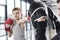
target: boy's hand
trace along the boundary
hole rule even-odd
[[[9,37],[13,36],[12,35],[12,30],[8,31],[10,32],[7,32]]]
[[[4,23],[5,31],[8,32],[11,30],[11,28],[10,30],[12,23],[13,25],[13,20],[11,18],[7,19]]]
[[[4,25],[7,27],[5,28],[10,28],[12,26],[9,24]]]
[[[27,20],[30,21],[30,17],[28,15]]]

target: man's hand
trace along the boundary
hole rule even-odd
[[[35,20],[33,21],[39,21],[37,22],[45,21],[46,17],[47,16],[43,16],[39,18],[38,18]]]

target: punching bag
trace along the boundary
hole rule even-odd
[[[44,10],[44,5],[42,3],[39,2],[34,2],[30,4],[30,7],[28,12],[28,16],[30,16],[31,17],[31,20],[34,27],[36,28],[37,24],[35,24],[36,22],[34,22],[34,20],[42,16],[47,16],[45,10]],[[37,8],[42,7],[36,11],[35,11]],[[44,22],[45,24],[44,24],[45,27],[47,24],[46,24],[46,21]],[[39,23],[38,25],[41,25],[42,22]],[[36,12],[33,14],[34,11]],[[33,14],[33,15],[32,14]],[[31,15],[32,15],[32,16]]]

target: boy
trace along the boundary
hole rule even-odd
[[[13,19],[11,18],[11,19],[8,19],[5,21],[5,25],[6,27],[5,27],[6,31],[9,31],[7,32],[9,36],[11,37],[12,34],[13,33],[14,40],[25,40],[25,38],[24,38],[24,22],[26,22],[28,20],[28,17],[26,17],[24,19],[23,18],[21,19],[22,16],[22,13],[20,8],[15,8],[12,10],[12,13],[13,13]],[[11,26],[12,25],[12,30],[11,27],[8,28],[7,26]],[[11,24],[9,24],[11,22]],[[12,21],[12,22],[11,21]],[[10,30],[9,29],[10,29]]]

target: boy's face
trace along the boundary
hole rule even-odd
[[[60,1],[57,5],[58,9],[58,14],[60,17]]]
[[[21,14],[20,10],[15,10],[11,13],[13,13],[14,19],[19,20],[20,19],[22,15],[21,16],[22,12]]]

